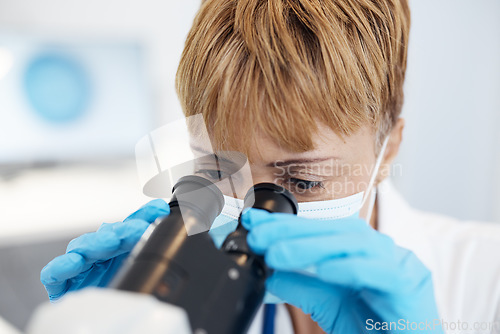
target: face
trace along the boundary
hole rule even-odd
[[[351,136],[341,137],[326,126],[319,124],[319,130],[313,138],[316,149],[301,153],[291,152],[279,146],[272,140],[264,136],[257,136],[257,140],[250,153],[250,167],[252,174],[252,180],[254,184],[262,182],[272,182],[283,186],[293,193],[299,202],[317,201],[334,199],[346,197],[365,190],[370,180],[371,172],[376,161],[375,146],[375,136],[369,127],[363,127]]]
[[[242,198],[251,185],[263,182],[275,183],[283,186],[293,193],[299,202],[319,201],[343,198],[361,192],[366,192],[375,167],[377,156],[375,141],[376,135],[370,126],[363,126],[356,133],[343,137],[337,134],[327,126],[318,123],[318,131],[314,137],[315,149],[304,153],[291,152],[280,146],[273,140],[261,134],[255,136],[256,140],[249,153],[247,169],[239,175],[233,177],[234,184],[228,183],[228,178],[224,178],[224,167],[221,174],[214,175],[205,169],[205,175],[215,181],[219,178],[223,179],[219,184],[222,191],[227,195],[234,197]],[[382,180],[385,171],[395,156],[401,140],[401,132],[404,124],[401,119],[396,125],[390,135],[387,148],[384,154],[381,166],[377,174],[376,183]],[[243,191],[231,191],[240,187]],[[238,183],[238,187],[233,186]]]

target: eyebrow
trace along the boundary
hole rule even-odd
[[[335,157],[323,157],[319,158],[311,158],[297,159],[287,160],[283,161],[279,160],[272,162],[266,165],[266,167],[281,167],[293,165],[304,165],[308,164],[321,162],[329,160],[336,160],[339,158]]]
[[[304,165],[308,164],[321,162],[329,160],[338,160],[338,157],[333,156],[331,157],[309,158],[284,160],[286,161],[279,160],[266,164],[266,167],[284,167],[292,165]],[[205,154],[210,155],[214,155],[218,159],[222,161],[233,162],[224,158],[214,153],[210,153],[202,148],[195,145],[190,145],[192,149]]]

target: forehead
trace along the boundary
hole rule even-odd
[[[353,161],[375,155],[375,136],[370,126],[363,126],[354,133],[350,135],[340,135],[324,124],[318,123],[318,130],[312,136],[314,144],[314,149],[304,152],[297,152],[289,150],[262,132],[257,130],[253,140],[253,144],[248,148],[248,158],[251,163],[255,165],[267,165],[277,161],[309,160],[329,158],[341,161]],[[238,147],[234,149],[238,152]]]

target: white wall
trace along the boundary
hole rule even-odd
[[[75,39],[90,40],[95,37],[99,40],[138,40],[146,49],[149,66],[149,76],[153,84],[154,104],[158,115],[157,127],[169,120],[180,117],[180,113],[174,87],[175,73],[186,36],[201,0],[38,0],[0,0],[0,32],[24,33]],[[141,192],[134,162],[129,163],[121,162],[119,166],[61,166],[57,168],[26,171],[11,179],[0,179],[0,247],[14,243],[54,238],[93,230],[103,222],[119,221],[148,200]],[[0,145],[8,143],[0,134]]]
[[[199,7],[201,0],[72,0],[0,0],[0,30],[7,31],[49,34],[56,36],[71,36],[75,38],[86,38],[94,36],[101,38],[135,38],[144,43],[149,54],[150,74],[154,84],[154,96],[160,123],[179,116],[180,112],[176,98],[174,87],[174,81],[177,65],[182,51],[185,38],[190,27],[196,11]]]
[[[411,204],[419,208],[449,214],[463,219],[492,220],[500,222],[500,12],[500,0],[411,0],[413,22],[410,43],[408,75],[406,85],[406,101],[403,114],[407,121],[403,147],[399,160],[403,169],[403,176],[396,179],[397,185]]]

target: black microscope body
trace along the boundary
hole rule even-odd
[[[118,274],[112,282],[111,287],[122,290],[150,294],[161,301],[181,307],[187,312],[193,332],[207,334],[234,334],[246,332],[263,300],[265,292],[265,280],[271,274],[262,257],[253,253],[248,246],[246,239],[248,233],[239,220],[237,229],[227,237],[220,249],[216,247],[207,231],[217,216],[221,213],[224,203],[222,194],[215,184],[199,176],[190,175],[181,178],[173,188],[173,197],[169,203],[170,214],[157,220],[152,231],[146,233]],[[252,187],[245,198],[244,207],[254,207],[272,212],[297,213],[297,203],[292,194],[280,186],[270,183],[262,183]]]

